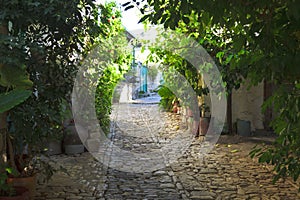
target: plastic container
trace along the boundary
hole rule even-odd
[[[245,136],[247,137],[251,136],[251,122],[249,121],[237,119],[237,134],[241,136]]]

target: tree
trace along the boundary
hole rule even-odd
[[[6,29],[6,32],[1,32],[0,44],[1,46],[1,65],[0,69],[1,79],[1,85],[5,87],[1,92],[10,91],[10,86],[31,88],[30,96],[27,100],[16,106],[8,113],[13,125],[10,129],[10,138],[13,138],[13,148],[9,148],[10,154],[10,161],[13,163],[14,154],[22,154],[26,143],[31,145],[27,152],[39,153],[42,150],[41,145],[48,136],[61,135],[63,130],[62,121],[63,117],[61,107],[64,100],[70,101],[70,96],[73,86],[73,82],[77,69],[79,60],[83,57],[88,44],[93,43],[93,39],[98,36],[101,32],[97,23],[98,10],[93,1],[87,0],[77,0],[69,2],[64,2],[59,0],[43,1],[36,0],[26,1],[20,1],[0,1],[1,10],[0,19],[0,23],[1,29]],[[2,127],[7,131],[6,122],[6,115],[1,122]],[[2,155],[6,153],[7,149],[1,152],[1,160],[5,161]],[[24,173],[24,168],[19,169],[20,174]]]
[[[109,133],[110,127],[110,116],[112,108],[112,99],[114,90],[116,86],[123,77],[124,74],[129,70],[131,58],[131,52],[128,47],[128,43],[125,32],[125,29],[121,23],[121,13],[115,2],[111,2],[98,6],[101,11],[99,17],[99,28],[102,33],[96,38],[94,43],[89,47],[89,51],[95,48],[99,49],[98,55],[100,59],[96,59],[102,64],[90,66],[96,70],[95,76],[99,76],[97,86],[95,93],[95,104],[96,114],[102,129],[106,134]],[[105,63],[102,63],[102,57],[109,53],[109,55]]]
[[[163,0],[149,0],[136,3],[130,2],[123,5],[129,8],[133,6],[138,6],[144,15],[141,19],[141,22],[147,20],[154,24],[163,24],[165,28],[176,29],[180,27],[182,31],[181,23],[190,24],[192,22],[195,26],[188,26],[190,34],[189,35],[199,39],[199,43],[204,42],[204,46],[208,52],[215,49],[205,45],[206,43],[210,44],[208,38],[215,37],[211,42],[215,42],[214,47],[222,44],[221,39],[229,42],[211,55],[218,59],[228,67],[223,67],[223,75],[227,84],[230,84],[229,80],[235,81],[241,77],[251,80],[253,86],[263,81],[270,82],[277,85],[277,89],[274,95],[264,103],[264,109],[274,104],[275,108],[279,115],[271,124],[278,136],[274,146],[263,150],[259,149],[252,152],[252,156],[258,153],[259,161],[273,164],[276,172],[275,180],[281,177],[291,176],[294,180],[298,179],[300,172],[300,117],[299,113],[300,103],[299,87],[300,77],[300,69],[299,64],[300,58],[299,45],[300,37],[300,18],[299,14],[300,6],[299,2],[295,0],[277,1],[278,0],[256,1],[235,1],[227,0],[223,1],[171,0],[167,1]],[[193,16],[194,21],[190,21]]]

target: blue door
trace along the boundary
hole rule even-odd
[[[141,79],[140,86],[140,91],[142,91],[146,93],[147,91],[147,76],[148,68],[144,66],[142,66],[140,72],[140,81]]]

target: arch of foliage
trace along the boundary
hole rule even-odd
[[[290,176],[296,181],[300,174],[300,66],[300,42],[300,3],[296,0],[288,0],[284,1],[272,0],[261,1],[255,0],[236,1],[226,0],[222,1],[210,0],[199,1],[195,0],[148,0],[144,1],[130,1],[122,5],[129,9],[137,5],[143,15],[140,21],[147,21],[153,24],[163,24],[165,28],[169,28],[183,32],[194,38],[202,45],[218,63],[229,92],[233,88],[238,88],[242,78],[250,79],[252,86],[265,81],[276,85],[276,92],[263,104],[263,110],[273,105],[278,115],[270,125],[279,136],[273,146],[254,150],[252,156],[258,155],[259,161],[272,164],[276,172],[275,181],[282,177]]]

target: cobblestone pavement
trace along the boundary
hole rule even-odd
[[[300,194],[297,193],[297,186],[290,181],[283,182],[281,179],[277,184],[272,185],[272,174],[269,167],[262,164],[258,164],[256,160],[249,158],[248,153],[255,144],[260,143],[261,138],[243,138],[235,136],[222,136],[214,148],[203,160],[198,157],[201,139],[193,139],[191,144],[175,162],[171,163],[169,159],[161,156],[161,163],[157,167],[165,166],[157,170],[148,158],[141,163],[134,163],[134,159],[129,158],[111,158],[110,167],[105,166],[96,160],[88,153],[71,156],[61,155],[53,156],[53,159],[66,168],[70,175],[59,171],[48,184],[38,184],[36,199],[91,199],[112,200],[135,199],[168,199],[172,200],[181,199],[253,199],[278,199],[291,200],[300,199]],[[155,104],[148,105],[144,104],[132,104],[118,109],[118,114],[114,116],[115,124],[111,139],[116,147],[128,151],[147,155],[154,150],[161,150],[166,144],[171,144],[172,140],[186,128],[178,115],[170,113],[159,113]],[[117,164],[129,165],[132,159],[131,166],[126,166],[133,171],[120,170],[123,166]]]

